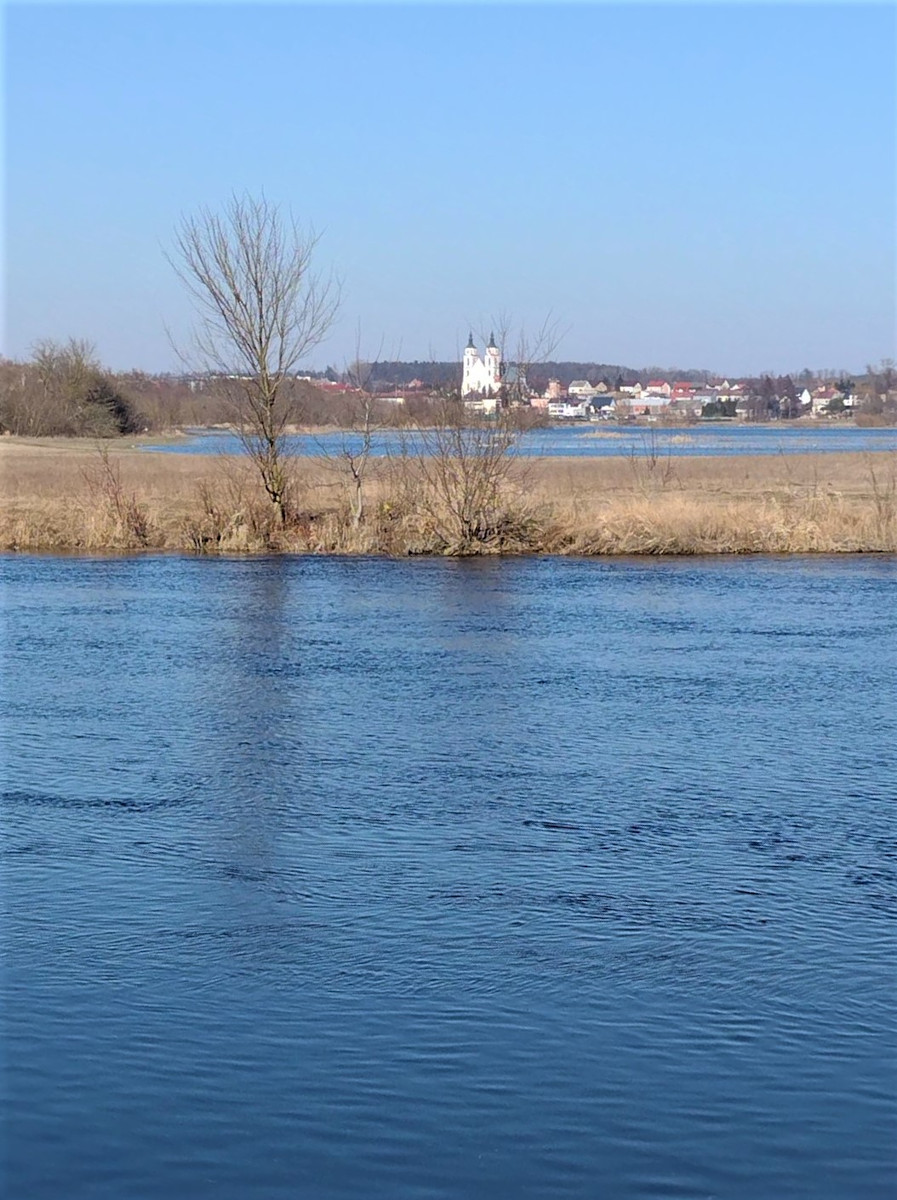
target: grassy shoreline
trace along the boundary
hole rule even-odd
[[[61,552],[172,551],[203,553],[442,554],[462,552],[446,536],[438,509],[425,501],[413,467],[372,459],[367,472],[365,517],[359,524],[352,519],[349,482],[337,461],[299,459],[294,519],[286,529],[276,526],[248,463],[240,459],[154,453],[140,447],[162,441],[148,436],[107,444],[105,457],[87,440],[3,438],[0,447],[0,550]],[[897,553],[897,454],[890,451],[686,458],[655,461],[625,457],[528,459],[512,463],[494,514],[492,534],[473,550],[480,553],[627,555]]]

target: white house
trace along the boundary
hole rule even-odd
[[[590,400],[585,399],[578,402],[563,401],[549,402],[548,407],[549,416],[562,419],[587,419],[593,409]]]
[[[586,380],[575,380],[569,384],[567,391],[570,397],[577,397],[581,399],[590,399],[595,397],[598,393],[598,388],[594,387]]]

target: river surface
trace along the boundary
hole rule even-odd
[[[724,1198],[728,1200],[874,1200],[894,1196],[897,1149],[894,916],[897,905],[897,560],[886,558],[627,561],[79,558],[2,557],[4,632],[2,850],[3,1196],[8,1200],[453,1200],[457,1198]]]
[[[532,457],[687,456],[778,455],[799,453],[897,451],[897,428],[860,428],[849,426],[814,427],[783,424],[765,426],[733,425],[690,426],[684,429],[658,426],[608,426],[603,423],[597,427],[580,424],[567,428],[536,429],[520,437],[513,452]],[[339,455],[345,447],[357,453],[363,445],[359,434],[327,432],[314,435],[295,435],[285,439],[290,452],[304,456]],[[231,434],[194,431],[192,438],[178,443],[143,447],[148,450],[200,454],[239,454],[242,448],[238,438]],[[424,446],[419,436],[412,432],[380,431],[374,434],[372,453],[379,456],[418,452]]]

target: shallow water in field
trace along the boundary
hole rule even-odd
[[[3,1195],[11,1200],[554,1197],[870,1200],[893,1196],[897,1156],[894,917],[897,910],[897,561],[887,558],[630,561],[257,560],[0,558],[4,628],[2,852]]]
[[[513,451],[524,456],[549,457],[605,457],[609,456],[666,457],[766,455],[789,455],[795,453],[897,451],[897,429],[844,426],[793,426],[786,424],[762,426],[726,424],[681,427],[645,426],[612,426],[603,422],[533,430],[520,438]],[[327,432],[314,435],[297,435],[287,438],[289,451],[303,456],[339,455],[344,446],[356,453],[362,448],[359,434]],[[240,440],[233,434],[198,432],[187,441],[144,448],[175,453],[216,454],[241,452]],[[413,432],[383,431],[373,435],[373,453],[380,456],[419,452],[426,444]]]

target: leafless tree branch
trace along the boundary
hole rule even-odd
[[[199,371],[220,378],[231,402],[237,434],[258,468],[266,491],[284,523],[287,519],[289,504],[289,467],[285,441],[286,428],[293,413],[291,385],[300,363],[328,334],[340,305],[340,285],[334,277],[317,275],[311,265],[320,237],[313,229],[303,229],[291,214],[283,215],[279,206],[262,197],[233,195],[221,214],[205,208],[179,222],[168,259],[194,301],[197,315],[189,357]]]

